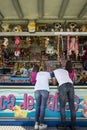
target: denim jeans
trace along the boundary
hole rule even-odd
[[[76,120],[76,115],[74,101],[74,88],[73,84],[69,83],[66,83],[60,86],[59,87],[59,95],[60,107],[61,121],[61,122],[64,126],[66,121],[65,108],[66,102],[66,98],[68,98],[69,106],[71,114],[71,125],[74,126],[75,126]]]
[[[46,90],[36,90],[35,93],[36,105],[36,109],[35,122],[44,123],[44,119],[46,106],[47,101],[49,94],[50,93]]]

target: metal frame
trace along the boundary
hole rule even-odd
[[[16,11],[19,18],[23,18],[24,17],[20,4],[18,0],[12,0],[13,5]]]
[[[87,11],[87,3],[85,4],[84,5],[80,12],[78,16],[78,18],[82,18]]]
[[[58,17],[61,18],[65,15],[64,14],[69,2],[69,0],[63,0],[59,11]]]

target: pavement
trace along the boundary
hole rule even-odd
[[[30,126],[0,126],[0,130],[34,130],[34,127]],[[87,127],[76,127],[76,130],[87,130]],[[60,130],[55,127],[49,127],[46,129],[44,130]],[[67,130],[69,130],[71,129],[67,127]]]

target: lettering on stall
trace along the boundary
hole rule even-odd
[[[0,109],[3,110],[7,109],[14,110],[14,108],[16,104],[16,98],[13,94],[9,94],[11,95],[7,95],[9,96],[7,97],[4,95],[3,94],[0,98]],[[54,95],[52,94],[50,94],[47,102],[47,108],[52,111],[56,110],[58,113],[60,110],[59,97],[59,93],[55,93]],[[34,97],[30,95],[29,95],[26,93],[24,93],[23,102],[19,102],[21,103],[19,104],[21,108],[21,109],[28,110],[32,110],[34,107]],[[74,97],[75,102],[75,106],[76,112],[78,110],[78,106],[80,102],[80,100],[78,96],[76,94]],[[66,110],[69,110],[68,99],[66,99],[67,105],[66,106]]]

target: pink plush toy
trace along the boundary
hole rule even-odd
[[[18,36],[16,37],[15,38],[15,45],[18,46],[19,45],[21,40],[19,36]]]
[[[78,56],[78,42],[76,41],[78,41],[76,37],[71,37],[70,41],[71,39],[70,43],[68,38],[68,42],[67,48],[68,52],[68,55],[71,56],[73,51],[74,55],[75,53],[76,60]]]

